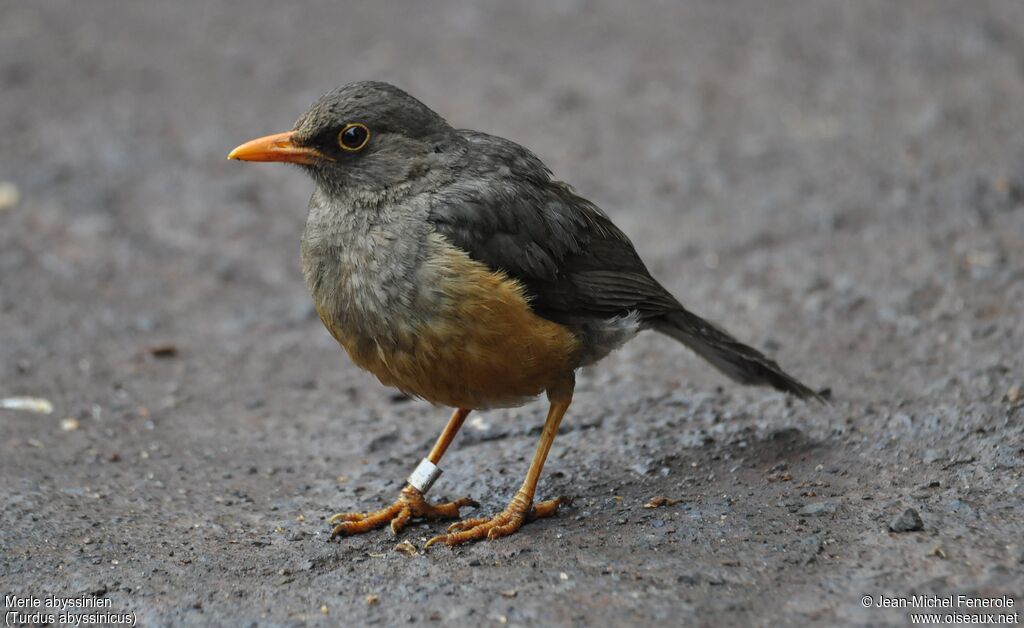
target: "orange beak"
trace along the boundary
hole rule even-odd
[[[301,164],[312,164],[318,158],[324,158],[316,149],[297,146],[292,141],[293,131],[271,135],[252,140],[237,147],[228,154],[227,158],[245,161],[264,162],[285,162]]]

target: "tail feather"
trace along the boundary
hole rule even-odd
[[[706,360],[721,372],[739,383],[751,385],[766,385],[802,398],[813,398],[825,402],[823,397],[782,370],[778,364],[755,349],[742,343],[723,330],[685,309],[681,309],[648,321],[653,328],[680,341]]]

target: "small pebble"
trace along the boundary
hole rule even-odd
[[[680,500],[675,500],[663,495],[652,497],[652,498],[642,506],[649,509],[665,506],[671,506],[677,503]]]
[[[394,546],[394,551],[404,554],[407,556],[415,556],[417,553],[417,548],[410,542],[406,540],[399,543]]]
[[[0,408],[4,409],[28,411],[43,414],[49,414],[53,412],[53,405],[49,400],[41,398],[27,397],[11,397],[0,399]]]
[[[800,509],[797,514],[804,516],[822,516],[835,514],[837,510],[837,503],[830,501],[824,501],[820,502],[809,504]]]
[[[6,210],[15,206],[20,201],[20,193],[18,188],[13,182],[0,182],[0,211]]]
[[[910,532],[924,530],[923,522],[918,512],[912,508],[908,508],[892,520],[889,525],[889,529],[894,532]]]
[[[172,344],[163,344],[161,345],[152,346],[148,348],[148,352],[153,356],[159,358],[169,358],[177,356],[178,350],[176,346]]]

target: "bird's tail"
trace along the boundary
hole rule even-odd
[[[750,385],[766,385],[802,398],[813,398],[824,401],[820,395],[783,371],[778,364],[755,349],[740,342],[711,323],[684,309],[680,309],[649,320],[649,324],[655,329],[680,341],[709,362],[720,371],[737,382]]]

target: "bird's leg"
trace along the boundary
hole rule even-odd
[[[423,494],[440,472],[435,466],[441,459],[458,432],[471,410],[459,408],[455,411],[426,459],[436,474],[429,478],[422,490],[411,483],[406,485],[395,502],[386,508],[371,513],[338,513],[331,517],[329,522],[333,526],[331,538],[363,533],[383,526],[389,523],[393,534],[398,534],[413,517],[430,519],[459,518],[459,508],[466,506],[478,506],[477,502],[466,497],[451,502],[440,504],[430,504],[424,498]],[[414,475],[423,467],[425,463],[421,463]]]
[[[539,442],[524,482],[511,501],[504,510],[491,518],[475,518],[459,521],[449,527],[448,534],[437,536],[428,541],[425,548],[437,543],[441,543],[452,546],[485,538],[494,539],[509,535],[517,531],[525,522],[554,515],[560,505],[568,500],[564,496],[534,504],[533,500],[540,475],[544,464],[558,430],[559,425],[571,402],[572,390],[571,384],[567,390],[549,391],[548,395],[551,403]]]

